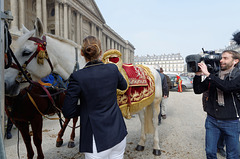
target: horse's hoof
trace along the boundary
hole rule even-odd
[[[138,145],[136,145],[138,146],[134,149],[138,151],[143,151],[144,150],[144,146]]]
[[[63,143],[63,141],[56,141],[56,147],[61,147]]]
[[[153,153],[155,156],[160,156],[161,154],[161,150],[155,149],[154,148]]]
[[[75,147],[75,146],[74,142],[70,141],[68,143],[68,148],[72,148]]]

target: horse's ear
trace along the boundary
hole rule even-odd
[[[37,37],[41,37],[43,34],[43,25],[40,19],[38,18],[36,18],[34,26],[34,28],[36,31],[36,35]]]
[[[22,23],[22,30],[23,34],[25,34],[29,32],[29,31]]]

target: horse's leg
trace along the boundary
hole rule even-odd
[[[153,154],[157,156],[161,155],[161,153],[159,143],[158,125],[158,116],[160,112],[160,100],[158,99],[154,99],[153,106],[152,104],[153,114],[153,119],[152,117],[154,130],[154,134],[153,138],[154,136],[153,150]]]
[[[20,121],[15,121],[15,125],[19,130],[21,134],[25,144],[27,151],[27,155],[28,159],[33,159],[34,153],[31,143],[31,138],[29,132],[29,127],[28,122]]]
[[[42,116],[40,115],[35,115],[35,118],[34,119],[30,121],[33,133],[33,140],[37,150],[38,155],[37,159],[44,159],[44,156],[41,145],[42,143],[42,129],[43,123]]]
[[[78,117],[74,117],[76,118],[73,118],[73,123],[72,130],[69,143],[68,144],[68,148],[72,148],[75,147],[74,140],[75,136],[75,132],[76,124],[78,120]]]
[[[63,141],[62,137],[68,124],[71,119],[65,118],[64,124],[58,134],[58,136],[56,142],[56,147],[60,147],[63,143]]]
[[[138,113],[141,124],[141,135],[140,140],[136,148],[134,148],[138,151],[143,151],[145,146],[146,137],[144,125],[145,125],[144,122],[145,122],[144,117],[144,111],[145,113],[144,109],[142,110]]]

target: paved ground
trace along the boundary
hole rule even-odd
[[[160,145],[162,153],[161,156],[154,156],[152,153],[153,140],[152,135],[148,135],[145,150],[142,152],[135,151],[134,149],[138,142],[140,134],[140,122],[137,115],[130,120],[125,120],[126,122],[129,133],[127,137],[127,146],[124,158],[127,159],[188,159],[205,159],[204,142],[205,131],[204,126],[204,122],[206,115],[202,110],[201,101],[201,95],[196,95],[190,90],[180,93],[171,91],[167,111],[167,119],[163,120],[159,128]],[[78,142],[79,138],[77,134],[75,142],[77,146],[71,149],[67,148],[67,141],[69,140],[70,128],[67,129],[64,138],[65,141],[62,147],[58,148],[55,147],[56,134],[58,133],[60,127],[57,121],[44,120],[43,137],[43,142],[42,146],[46,159],[82,159],[84,158],[82,154],[78,153]],[[17,130],[13,128],[13,139],[9,140],[4,139],[7,159],[18,159],[17,147],[18,139]],[[21,159],[27,159],[26,154],[26,150],[20,135],[19,140],[19,154]],[[79,134],[79,128],[76,133]],[[219,159],[223,159],[220,156]]]

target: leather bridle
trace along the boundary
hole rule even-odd
[[[15,80],[19,83],[30,82],[32,79],[31,75],[26,69],[28,65],[33,59],[33,58],[37,57],[38,63],[39,64],[44,64],[43,61],[45,59],[47,60],[51,68],[51,73],[53,70],[53,66],[49,58],[46,48],[47,44],[46,40],[46,36],[43,36],[42,39],[40,39],[36,37],[30,37],[28,40],[34,41],[36,46],[37,44],[38,46],[36,50],[28,60],[24,62],[25,63],[21,66],[18,61],[14,54],[12,54],[13,57],[16,64],[12,62],[11,66],[9,67],[19,70],[18,76],[17,76]]]

